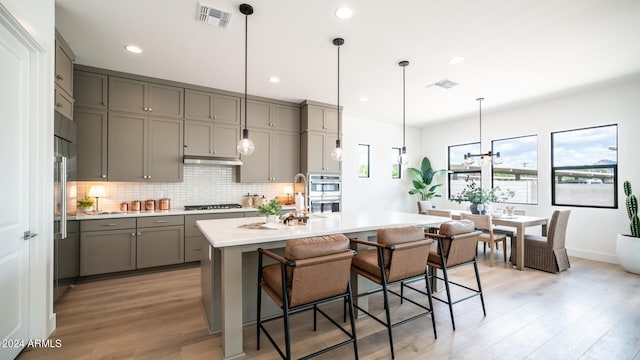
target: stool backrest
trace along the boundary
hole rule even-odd
[[[448,237],[442,240],[442,244],[446,266],[453,266],[459,264],[468,262],[473,260],[475,256],[477,247],[478,237],[482,232],[475,230],[475,225],[472,220],[465,219],[458,221],[452,221],[441,224],[439,234]]]
[[[389,228],[379,229],[377,233],[377,242],[387,246],[394,246],[394,250],[383,249],[383,256],[387,280],[390,282],[419,275],[424,273],[430,248],[432,243],[432,239],[426,239],[424,233],[424,228],[420,226],[407,226],[405,227]]]

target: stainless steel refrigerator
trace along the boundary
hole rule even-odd
[[[79,237],[77,221],[70,221],[68,216],[74,216],[76,211],[76,185],[75,181],[76,169],[76,153],[75,149],[76,135],[76,128],[74,123],[57,112],[54,112],[54,211],[54,264],[53,283],[54,301],[58,299],[71,284],[75,283],[79,275]]]

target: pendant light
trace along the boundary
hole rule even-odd
[[[248,32],[248,16],[253,14],[253,7],[248,4],[241,4],[239,8],[240,12],[245,15],[245,49],[244,88],[244,107],[245,123],[244,128],[242,132],[242,139],[238,142],[237,147],[237,151],[242,155],[250,155],[254,152],[255,148],[254,144],[249,138],[249,131],[247,127],[247,120],[248,116],[247,111],[247,68],[248,58],[247,54]]]
[[[409,65],[409,61],[404,60],[399,62],[399,66],[402,67],[403,73],[403,114],[403,145],[401,149],[401,154],[399,158],[399,163],[404,165],[408,163],[408,156],[406,152],[406,131],[405,108],[405,68]]]
[[[476,154],[467,153],[464,156],[463,164],[467,166],[475,164],[482,166],[486,166],[492,163],[497,165],[504,163],[500,156],[500,152],[495,153],[495,154],[490,151],[486,153]],[[479,103],[479,127],[480,145],[482,140],[482,102],[485,98],[478,98],[476,99]],[[480,160],[477,162],[474,157],[480,157]]]
[[[340,46],[344,44],[344,38],[333,38],[333,44],[338,48],[337,55],[337,108],[338,126],[336,144],[336,148],[331,152],[331,156],[333,160],[340,162],[343,158],[343,151],[341,147],[340,130]]]

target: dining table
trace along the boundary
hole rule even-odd
[[[501,214],[500,216],[496,216],[492,215],[492,223],[495,225],[500,225],[512,227],[516,228],[516,255],[512,254],[512,263],[514,260],[516,269],[520,270],[524,270],[524,239],[525,229],[530,227],[541,226],[541,235],[546,237],[547,233],[548,218],[543,217],[519,215],[512,215],[510,216]],[[469,211],[455,210],[450,210],[451,212],[452,219],[456,220],[460,219],[460,214]]]

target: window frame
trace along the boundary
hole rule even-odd
[[[538,144],[539,146],[538,138],[538,134],[533,134],[529,135],[524,135],[511,137],[507,138],[497,139],[491,140],[491,151],[495,154],[496,152],[494,148],[494,142],[499,141],[512,140],[520,138],[532,137],[536,137],[536,191],[537,195],[536,198],[536,202],[517,202],[509,200],[505,201],[505,203],[513,204],[526,205],[538,205],[540,200],[539,183],[539,170],[538,165],[539,161],[538,157],[539,153]],[[492,162],[491,167],[491,184],[492,188],[495,187],[494,168],[495,166]]]
[[[370,178],[371,172],[370,164],[371,162],[371,148],[369,144],[358,144],[359,149],[358,154],[358,178]],[[363,164],[360,163],[360,147],[364,147],[365,145],[367,149],[367,162],[366,166],[367,166],[366,176],[362,176],[360,172],[360,168]]]
[[[618,123],[614,123],[610,124],[556,131],[550,133],[550,143],[551,147],[550,152],[551,164],[551,170],[550,174],[551,178],[551,206],[558,206],[590,208],[618,209],[618,154],[617,150],[619,137],[618,134]],[[554,166],[554,136],[555,134],[608,127],[615,126],[616,149],[615,164],[605,165],[590,165]],[[557,170],[569,170],[586,169],[613,169],[613,206],[588,205],[574,204],[564,204],[556,202],[556,188],[555,175]]]
[[[449,145],[447,153],[448,161],[447,192],[448,200],[452,202],[452,196],[456,194],[451,194],[451,183],[453,175],[465,174],[468,176],[471,174],[478,174],[479,180],[476,182],[481,188],[482,184],[482,168],[480,167],[476,170],[466,170],[456,171],[451,169],[451,148],[471,145],[476,145],[477,143],[479,150],[481,147],[481,142],[471,142],[473,143],[468,143],[453,145]]]
[[[398,177],[394,177],[393,175],[393,171],[392,169],[391,179],[395,179],[394,180],[398,179],[402,179],[402,164],[399,160],[399,158],[401,154],[401,148],[399,147],[391,147],[392,151],[397,150],[398,155],[396,159],[396,163],[392,163],[392,166],[397,165],[398,167]]]

